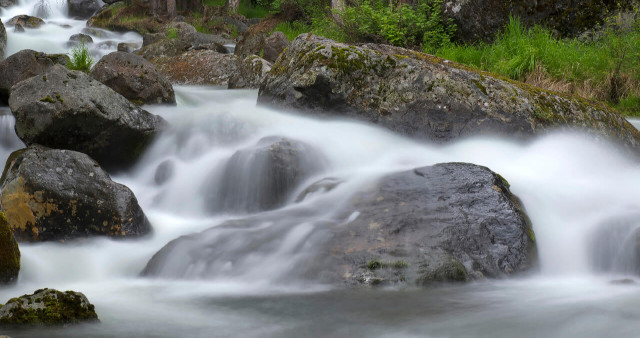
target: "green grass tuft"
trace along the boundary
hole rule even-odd
[[[67,68],[71,70],[76,70],[81,71],[87,73],[89,72],[94,62],[94,60],[90,53],[88,49],[83,42],[81,45],[73,48],[70,53],[71,61],[67,64]]]

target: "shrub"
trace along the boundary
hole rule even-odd
[[[70,57],[70,61],[67,65],[68,69],[81,71],[86,73],[89,72],[94,62],[93,58],[90,53],[84,42],[80,45],[75,47],[71,50]]]

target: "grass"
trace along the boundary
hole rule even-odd
[[[178,37],[178,29],[176,28],[171,28],[167,29],[167,38],[170,39],[177,39]]]
[[[87,73],[89,72],[94,61],[88,49],[83,42],[80,46],[74,47],[71,51],[70,56],[71,60],[67,65],[68,69],[81,71]]]

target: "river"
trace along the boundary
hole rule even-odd
[[[627,235],[633,243],[640,212],[640,165],[613,145],[585,134],[566,132],[549,134],[526,143],[497,138],[472,138],[443,146],[407,139],[376,127],[350,121],[318,119],[256,107],[257,90],[226,90],[221,88],[176,86],[177,107],[149,106],[144,108],[167,119],[172,127],[160,137],[134,169],[113,178],[133,190],[154,229],[153,234],[140,240],[118,241],[97,238],[64,243],[20,244],[23,265],[17,285],[0,290],[0,302],[45,287],[83,292],[95,305],[101,324],[51,329],[25,329],[0,332],[14,337],[484,337],[635,337],[640,330],[640,286],[635,283],[613,283],[624,278],[638,278],[623,264],[613,271],[598,272],[593,261],[612,254],[597,241],[598,231],[610,224],[631,219],[631,229]],[[338,177],[347,183],[327,194],[330,204],[322,196],[305,200],[303,205],[328,215],[359,186],[386,173],[444,162],[461,161],[487,166],[509,180],[512,191],[521,198],[532,220],[540,255],[540,270],[531,276],[422,289],[347,290],[292,278],[297,250],[314,250],[304,246],[306,237],[285,233],[290,252],[278,248],[254,258],[254,264],[211,278],[152,279],[139,276],[151,256],[172,239],[204,230],[239,216],[223,212],[211,213],[203,203],[203,187],[212,184],[209,177],[239,149],[244,149],[266,136],[282,136],[305,142],[322,153],[329,165],[306,183],[325,177]],[[9,28],[9,54],[28,48],[52,52],[67,52],[66,39],[84,27],[84,21],[67,19],[63,7],[53,12],[46,26],[19,36]],[[9,153],[22,145],[12,132],[13,120],[6,107],[0,110],[0,160],[4,161]],[[153,179],[157,166],[168,159],[175,164],[175,173],[166,184],[158,186]],[[0,13],[3,23],[16,14],[32,13],[33,3],[24,2]],[[635,251],[620,243],[615,259],[624,261],[635,257]],[[141,43],[139,34],[109,34],[111,40]],[[92,49],[98,58],[110,49]],[[284,208],[300,207],[289,203]]]

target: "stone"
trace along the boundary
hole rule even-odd
[[[16,120],[16,133],[26,145],[39,144],[53,148],[75,150],[89,155],[107,170],[115,171],[125,169],[134,164],[153,140],[167,125],[165,120],[142,109],[100,82],[81,72],[69,70],[59,65],[55,65],[41,75],[23,81],[12,87],[9,105]]]
[[[6,53],[7,37],[6,29],[0,18],[0,60],[4,59]]]
[[[263,57],[264,59],[270,62],[275,62],[278,57],[289,45],[289,41],[285,35],[281,32],[274,32],[264,40]]]
[[[32,294],[10,299],[5,305],[0,308],[0,327],[47,326],[55,326],[85,323],[99,322],[94,305],[92,305],[84,294],[72,291],[67,291],[63,292],[52,289],[42,289],[36,291]]]
[[[172,83],[198,85],[211,85],[228,86],[230,78],[238,73],[238,58],[234,55],[224,54],[211,50],[191,50],[176,56],[163,56],[152,58],[151,62],[155,64],[160,72],[166,75]]]
[[[52,149],[37,145],[16,151],[10,155],[2,177],[0,197],[0,206],[8,217],[9,225],[17,240],[34,242],[49,241],[63,241],[86,237],[103,236],[115,238],[126,238],[139,237],[150,233],[151,226],[130,189],[123,185],[113,182],[110,177],[96,162],[86,155],[75,151]]]
[[[271,70],[272,64],[269,62],[255,55],[252,55],[245,58],[239,65],[236,73],[232,74],[228,81],[228,89],[255,88],[257,89],[267,73]]]
[[[67,0],[69,16],[81,19],[88,19],[102,7],[102,6],[99,0]]]
[[[156,69],[154,65],[140,56],[134,54],[121,52],[113,52],[103,57],[91,70],[90,76],[106,85],[118,93],[135,103],[142,104],[162,104],[160,103],[172,104],[176,103],[174,91],[172,86],[168,79]]]
[[[29,28],[33,29],[38,28],[45,24],[44,20],[40,19],[40,18],[27,15],[18,15],[7,21],[6,25],[9,26],[20,25],[24,27],[25,28]]]
[[[92,43],[94,42],[92,37],[86,34],[79,33],[71,36],[69,40],[70,41],[87,44]]]
[[[0,285],[5,284],[11,284],[16,282],[20,271],[20,251],[18,245],[12,232],[5,214],[0,211]]]

